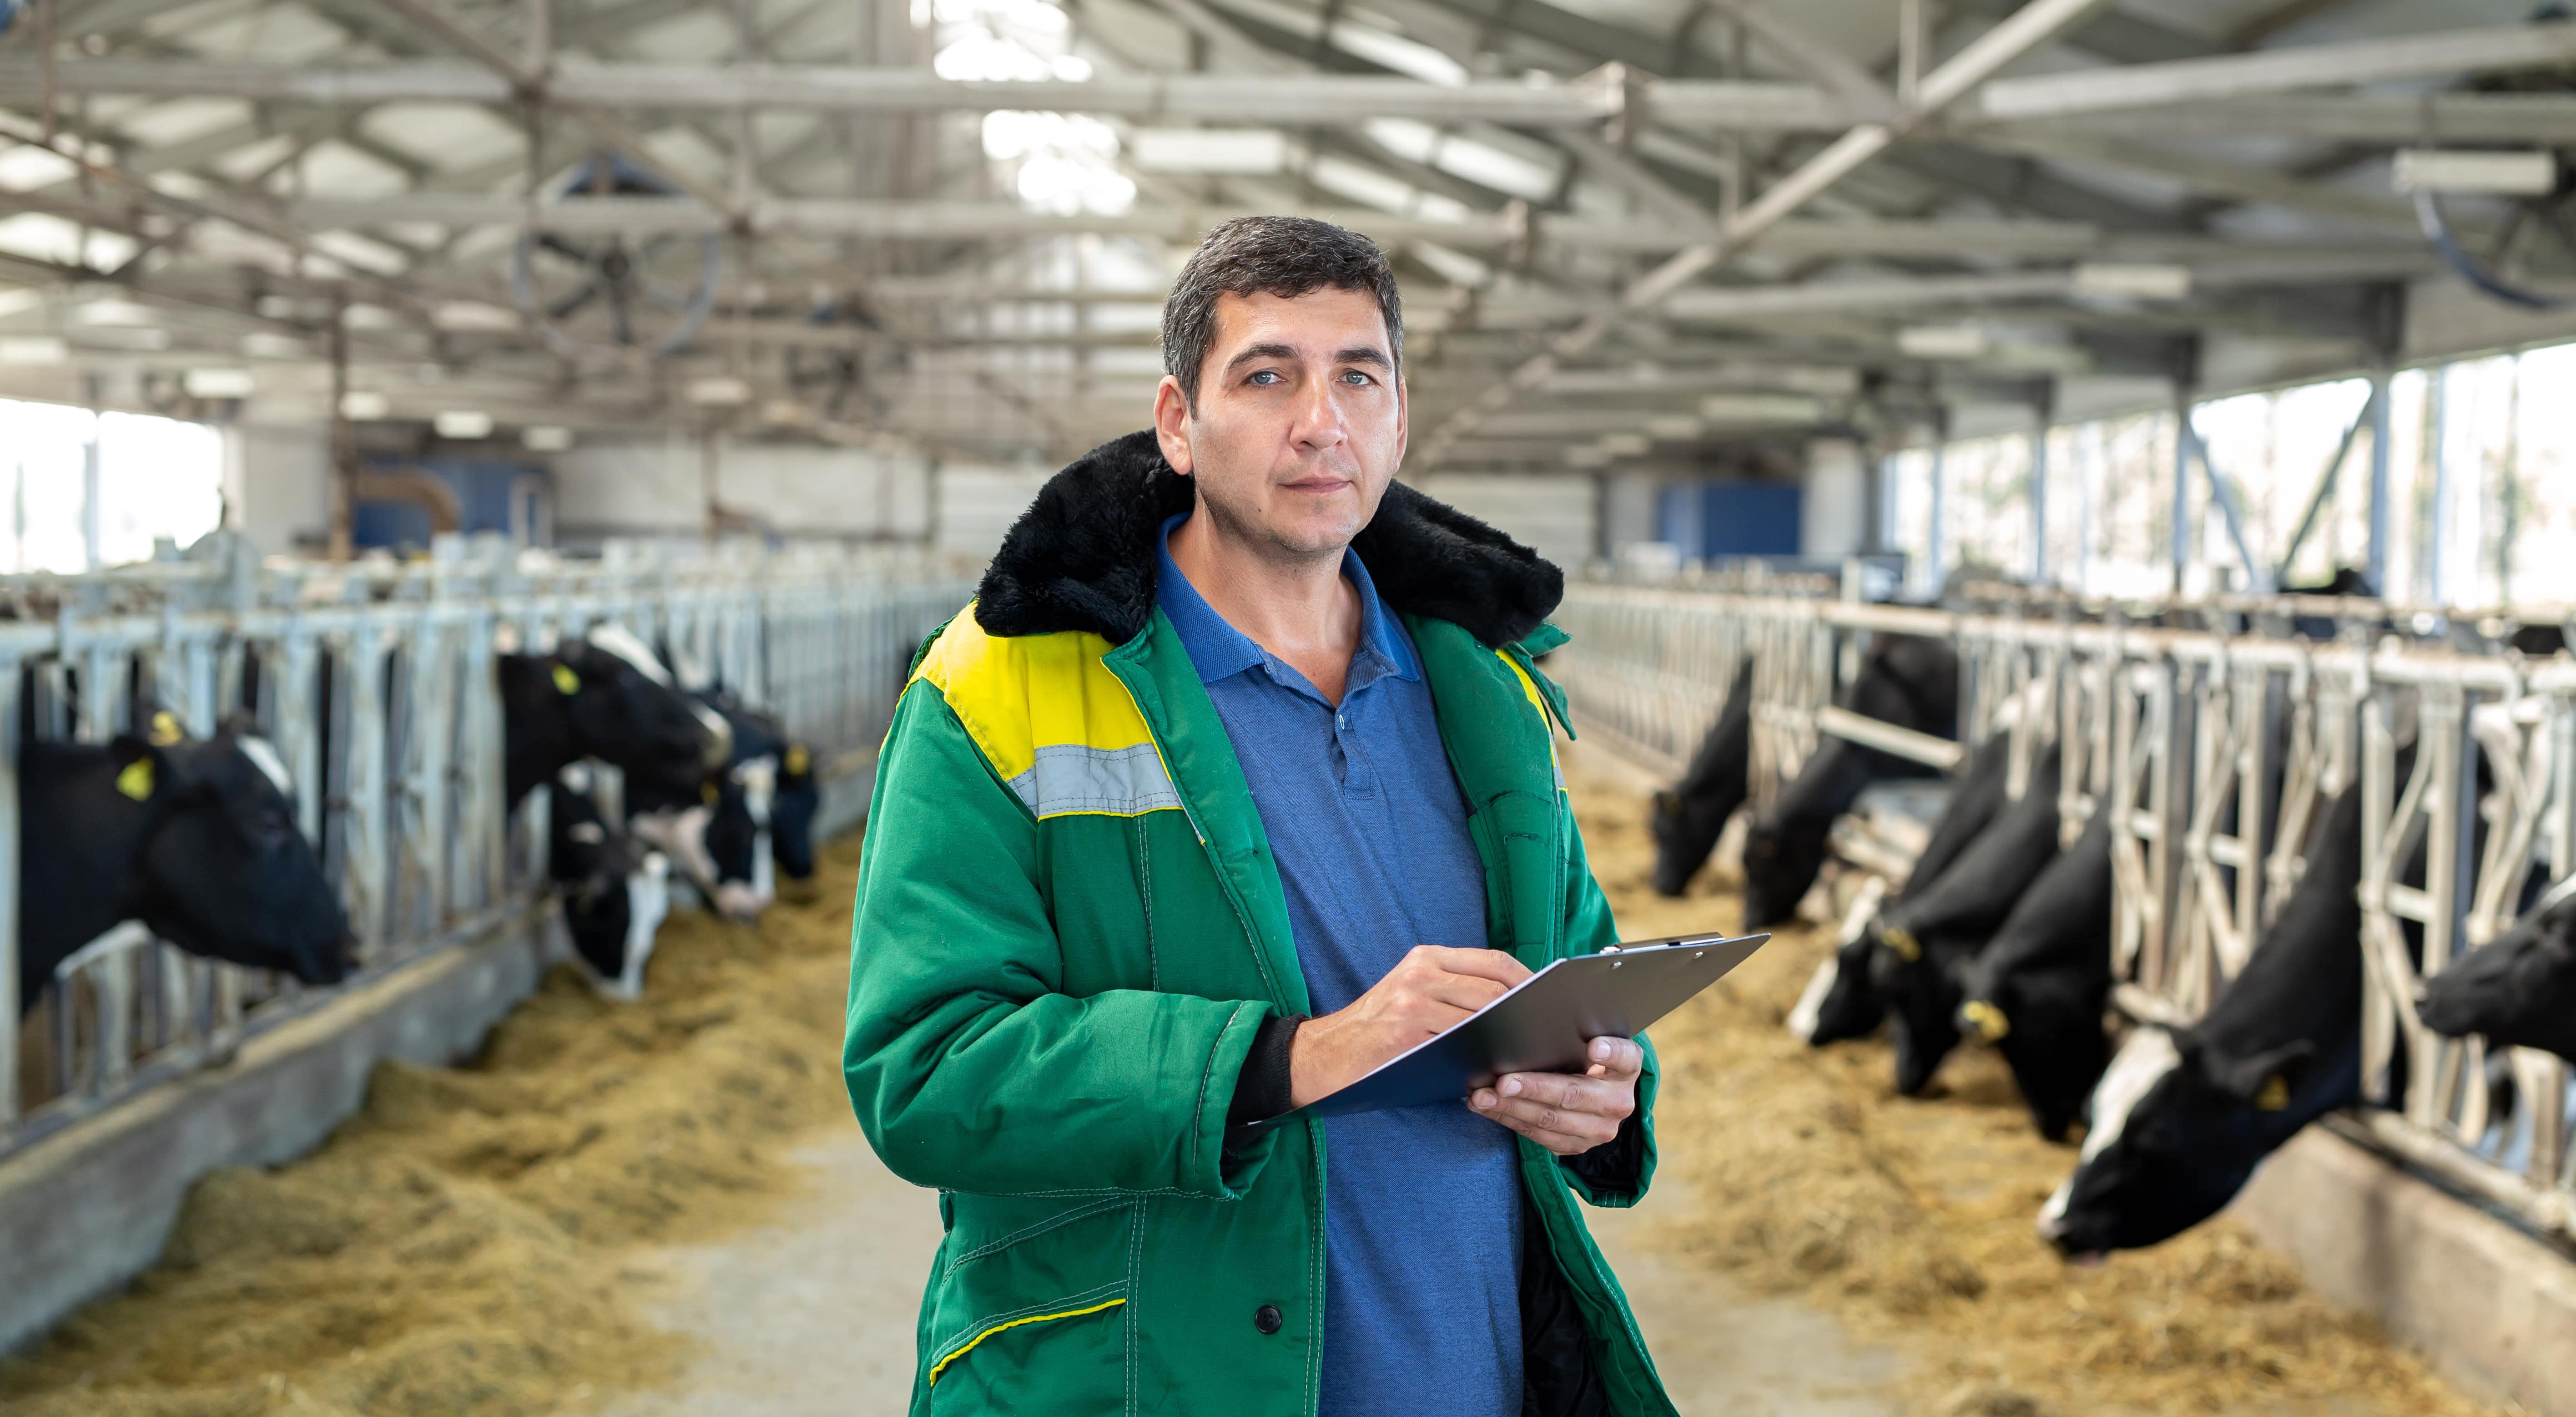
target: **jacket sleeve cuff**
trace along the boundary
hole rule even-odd
[[[1226,1116],[1226,1151],[1237,1152],[1248,1137],[1250,1124],[1282,1115],[1292,1109],[1291,1051],[1296,1030],[1308,1016],[1272,1014],[1264,1017],[1240,1068]]]

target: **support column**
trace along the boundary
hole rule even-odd
[[[2172,593],[2178,599],[2185,593],[2187,567],[2190,555],[2189,488],[2194,433],[2192,427],[2193,402],[2188,387],[2177,385],[2175,397],[2176,421],[2170,518]]]
[[[2027,484],[2031,531],[2030,577],[2034,584],[2046,584],[2051,576],[2047,544],[2048,436],[2054,401],[2044,395],[2035,406],[2035,424],[2030,436],[2030,461]]]
[[[2424,578],[2426,601],[2437,606],[2450,604],[2449,553],[2453,530],[2454,460],[2450,448],[2453,438],[2451,398],[2457,365],[2444,365],[2432,375],[2431,447],[2433,479],[2429,534],[2425,557]]]
[[[1937,596],[1944,581],[1947,531],[1946,466],[1945,460],[1949,421],[1946,408],[1936,409],[1932,425],[1929,480],[1929,526],[1923,582],[1927,594]]]

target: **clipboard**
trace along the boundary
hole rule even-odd
[[[1735,968],[1772,937],[1767,933],[1738,937],[1705,933],[1634,942],[1553,962],[1459,1023],[1322,1099],[1257,1125],[1276,1125],[1300,1114],[1319,1117],[1464,1100],[1470,1092],[1509,1072],[1580,1072],[1587,1065],[1586,1048],[1591,1038],[1610,1036],[1632,1038]]]

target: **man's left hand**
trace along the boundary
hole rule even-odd
[[[1493,1086],[1475,1090],[1468,1101],[1471,1108],[1562,1156],[1578,1155],[1614,1139],[1622,1122],[1635,1111],[1635,1082],[1641,1074],[1644,1056],[1641,1044],[1625,1039],[1604,1036],[1588,1044],[1589,1064],[1581,1075],[1513,1072],[1497,1079]]]

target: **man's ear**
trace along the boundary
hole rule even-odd
[[[165,755],[148,741],[130,734],[122,734],[109,745],[110,759],[115,768],[114,781],[118,793],[137,802],[147,802],[174,786],[175,776]]]
[[[1166,461],[1175,472],[1187,477],[1194,471],[1194,458],[1189,439],[1190,411],[1188,401],[1176,377],[1166,374],[1158,384],[1154,405],[1155,429],[1160,449]]]

